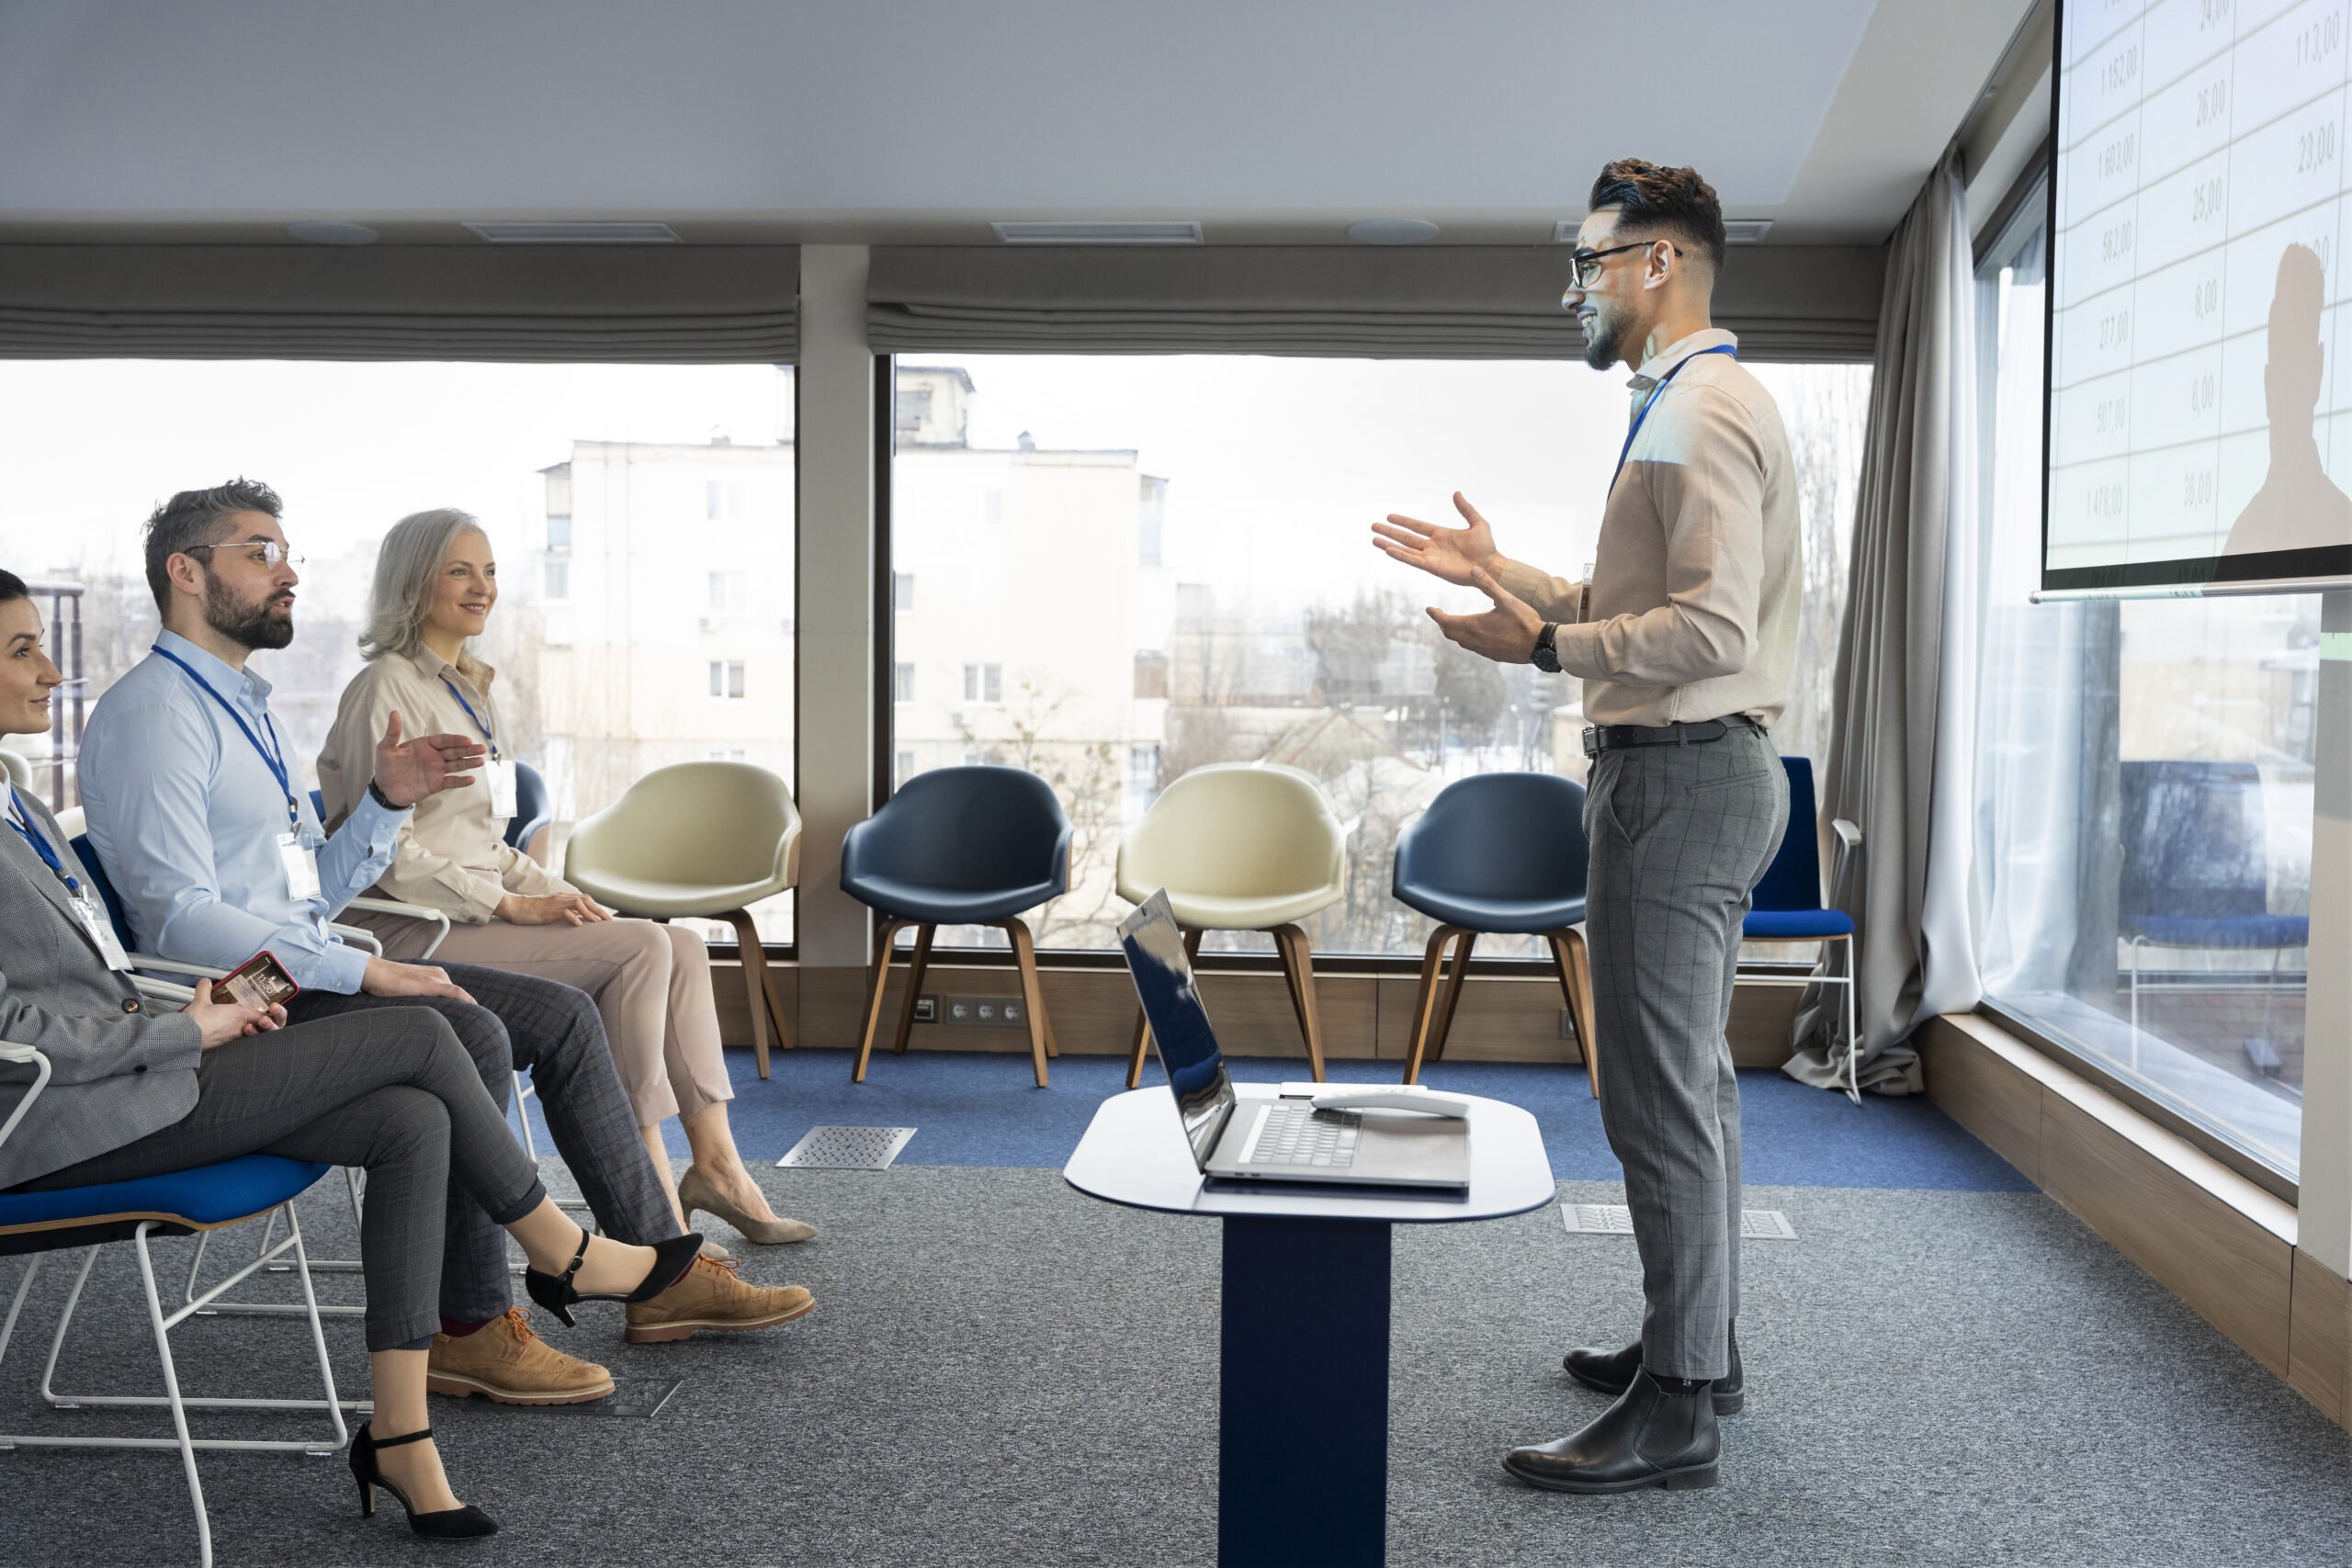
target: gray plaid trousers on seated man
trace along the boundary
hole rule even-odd
[[[1592,764],[1585,819],[1591,848],[1588,933],[1600,1051],[1600,1110],[1609,1142],[1623,1165],[1646,1299],[1641,1362],[1653,1377],[1713,1380],[1728,1374],[1727,1323],[1737,1314],[1741,1187],[1738,1095],[1726,1035],[1741,930],[1755,887],[1778,850],[1788,808],[1787,775],[1767,735],[1736,719],[1720,741],[1607,750]]]

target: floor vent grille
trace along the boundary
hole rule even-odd
[[[1633,1235],[1631,1210],[1625,1205],[1563,1202],[1562,1209],[1566,1227],[1570,1234],[1586,1235]],[[1742,1238],[1751,1240],[1797,1240],[1796,1233],[1783,1211],[1747,1211],[1742,1213]]]
[[[912,1127],[852,1126],[819,1126],[812,1129],[777,1162],[779,1168],[804,1168],[888,1169],[918,1130]]]

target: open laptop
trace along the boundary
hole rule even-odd
[[[1468,1127],[1459,1101],[1366,1088],[1369,1098],[1389,1102],[1425,1099],[1428,1104],[1396,1107],[1408,1113],[1366,1115],[1354,1111],[1317,1110],[1307,1098],[1238,1098],[1227,1076],[1169,901],[1157,891],[1118,927],[1123,948],[1197,1166],[1213,1179],[1353,1186],[1469,1188]]]

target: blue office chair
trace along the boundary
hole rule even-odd
[[[1441,1060],[1477,937],[1484,933],[1541,935],[1551,948],[1592,1092],[1598,1098],[1598,1069],[1589,955],[1579,926],[1585,919],[1589,847],[1581,823],[1587,791],[1574,782],[1547,773],[1510,773],[1467,777],[1448,785],[1397,838],[1391,892],[1400,903],[1441,922],[1425,949],[1403,1082],[1415,1083],[1423,1060]]]
[[[1849,1098],[1859,1103],[1859,1041],[1856,1030],[1856,923],[1839,908],[1826,907],[1822,897],[1816,799],[1812,761],[1802,755],[1781,758],[1789,781],[1789,814],[1778,852],[1754,893],[1742,932],[1742,942],[1820,943],[1822,953],[1815,971],[1799,979],[1749,975],[1751,984],[1844,987],[1845,1036],[1848,1043]],[[1830,824],[1838,840],[1832,871],[1832,898],[1842,903],[1853,851],[1862,842],[1860,829],[1840,818]]]
[[[2284,953],[2309,945],[2309,916],[2271,914],[2268,908],[2268,859],[2260,770],[2255,763],[2152,759],[2120,762],[2121,863],[2118,896],[2118,931],[2129,941],[2131,1015],[2136,1054],[2139,1027],[2142,950],[2147,947],[2270,952],[2270,981],[2264,992],[2262,1034],[2246,1038],[2244,1048],[2257,1073],[2276,1074],[2279,1063],[2267,1037],[2271,1002]]]
[[[551,798],[544,778],[535,767],[518,760],[514,764],[516,773],[516,812],[507,824],[504,839],[511,847],[526,855],[531,853],[530,845],[534,839],[552,822]]]
[[[43,1378],[42,1396],[55,1409],[169,1407],[175,1438],[63,1437],[47,1434],[0,1435],[0,1448],[169,1449],[179,1452],[196,1520],[203,1565],[213,1562],[209,1517],[196,1461],[197,1448],[334,1453],[350,1438],[334,1379],[293,1201],[326,1174],[326,1165],[253,1154],[203,1168],[151,1178],[51,1191],[0,1193],[0,1256],[31,1255],[0,1331],[1,1360],[48,1252],[79,1247],[85,1255],[52,1340],[48,1365],[54,1369],[101,1246],[129,1240],[136,1249],[146,1312],[163,1372],[162,1395],[70,1394],[52,1392]],[[298,1400],[183,1396],[170,1345],[168,1332],[280,1254],[290,1250],[300,1284],[311,1337],[325,1397]],[[266,1214],[286,1219],[286,1238],[209,1291],[166,1314],[157,1286],[150,1238],[209,1234]],[[186,1413],[192,1408],[325,1412],[332,1439],[192,1439]],[[0,1060],[31,1075],[32,1086],[0,1128],[0,1143],[16,1130],[50,1080],[51,1066],[42,1052],[0,1041]]]
[[[1011,767],[977,765],[938,769],[910,777],[875,816],[851,829],[843,842],[841,879],[842,889],[887,917],[852,1081],[862,1082],[868,1066],[898,931],[912,925],[918,931],[893,1051],[905,1051],[937,925],[992,924],[1006,931],[1016,957],[1037,1086],[1048,1084],[1047,1057],[1057,1054],[1042,1003],[1032,935],[1018,915],[1068,891],[1073,829],[1051,786],[1033,773]]]

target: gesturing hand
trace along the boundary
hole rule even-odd
[[[1397,513],[1390,513],[1385,522],[1373,525],[1375,547],[1390,557],[1456,585],[1471,585],[1474,570],[1495,570],[1498,555],[1490,525],[1461,492],[1455,491],[1453,502],[1468,525],[1459,528],[1429,523]]]
[[[1529,660],[1544,621],[1532,608],[1506,590],[1483,567],[1473,570],[1467,582],[1487,594],[1494,606],[1486,612],[1465,615],[1450,614],[1432,606],[1426,611],[1447,638],[1469,651],[1498,662],[1523,663]]]
[[[487,754],[481,741],[452,733],[429,735],[404,741],[401,716],[396,709],[389,715],[386,734],[376,750],[375,784],[397,807],[412,806],[435,793],[472,783],[470,769],[479,765]]]

